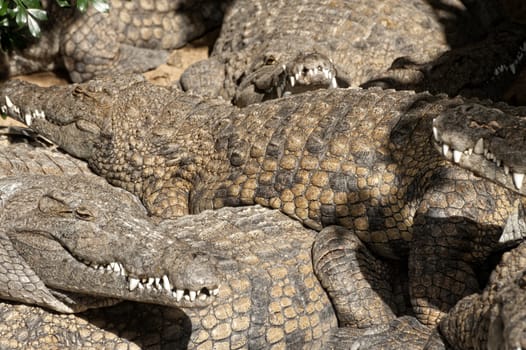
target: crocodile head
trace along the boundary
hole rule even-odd
[[[112,187],[105,183],[70,177],[29,176],[18,179],[8,178],[0,181],[0,198],[3,230],[16,250],[19,257],[24,260],[49,289],[87,295],[123,299],[181,307],[202,307],[210,304],[218,293],[219,281],[214,258],[176,239],[176,232],[162,231],[171,226],[156,222],[148,216],[138,200],[126,191]]]
[[[132,85],[144,83],[145,79],[140,75],[122,75],[113,82],[109,79],[94,80],[81,84],[73,84],[65,86],[53,86],[45,89],[23,81],[14,80],[3,83],[0,89],[0,114],[9,116],[29,126],[43,137],[47,138],[75,157],[88,160],[92,157],[96,146],[102,139],[111,137],[114,132],[112,115],[141,113],[134,108],[152,104],[155,99],[146,100],[148,96],[141,90],[137,98],[128,96],[124,97],[124,102],[120,96]],[[125,127],[123,119],[118,127]],[[144,96],[141,100],[140,94]]]
[[[332,60],[325,55],[314,51],[310,52],[301,52],[294,56],[271,52],[267,52],[260,57],[252,67],[246,77],[242,80],[236,93],[235,102],[237,106],[244,106],[256,102],[281,97],[312,90],[329,88],[348,87],[347,83],[338,78],[337,70]]]
[[[433,121],[433,133],[436,147],[444,157],[453,161],[462,167],[512,190],[524,195],[526,194],[526,187],[523,183],[526,170],[526,118],[508,114],[499,109],[487,107],[480,104],[470,103],[453,108],[444,112]]]

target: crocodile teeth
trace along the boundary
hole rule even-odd
[[[197,293],[195,292],[197,291],[190,291],[189,294],[190,301],[195,301]]]
[[[509,175],[509,172],[510,170],[508,166],[504,165],[503,167],[504,169],[504,173],[507,175]]]
[[[6,115],[8,111],[8,110],[6,105],[2,105],[0,108],[0,112],[4,115]]]
[[[447,154],[449,150],[449,145],[448,145],[444,143],[442,146],[442,152],[444,156],[447,156]]]
[[[521,190],[524,177],[524,174],[522,173],[513,173],[513,180],[515,187],[519,190]]]
[[[148,277],[147,283],[145,285],[146,288],[151,288],[155,281],[155,278],[150,277],[149,279]]]
[[[439,141],[439,136],[437,127],[433,126],[432,128],[434,139],[437,141]]]
[[[9,109],[13,108],[14,104],[8,96],[5,97],[6,104]]]
[[[330,87],[333,88],[337,88],[338,86],[337,82],[336,77],[333,77],[331,81],[331,83]]]
[[[177,301],[181,301],[184,295],[184,290],[178,289],[177,289],[175,293],[175,296]]]
[[[31,126],[32,118],[32,116],[30,112],[26,112],[24,116],[25,123],[27,126]]]
[[[217,289],[213,289],[211,292],[211,295],[217,296],[219,293],[219,288],[215,288]]]
[[[511,64],[510,67],[510,69],[513,75],[514,74],[516,73],[515,64]]]
[[[474,147],[473,151],[477,154],[483,154],[484,152],[484,142],[482,138],[479,138]]]
[[[138,279],[134,278],[130,278],[129,281],[129,291],[133,291],[134,290],[138,287],[140,283]]]
[[[463,153],[457,150],[453,150],[453,159],[455,163],[459,163],[461,159],[462,154]]]
[[[163,275],[162,280],[162,285],[165,290],[171,291],[171,287],[168,277],[165,275]]]
[[[291,87],[294,87],[295,85],[295,79],[292,75],[291,77],[290,75],[289,80]]]

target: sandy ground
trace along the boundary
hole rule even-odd
[[[178,80],[183,71],[194,62],[207,58],[210,47],[217,36],[217,32],[212,32],[194,41],[179,49],[172,51],[166,63],[151,71],[144,73],[145,77],[155,84],[164,85],[171,85]],[[67,79],[59,73],[49,72],[43,72],[24,76],[13,77],[16,79],[20,79],[28,81],[41,86],[47,86],[67,84]],[[6,119],[0,118],[0,127],[5,126],[22,126],[24,125],[9,118]]]

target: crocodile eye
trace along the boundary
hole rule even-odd
[[[86,221],[90,221],[94,219],[95,218],[94,216],[88,208],[82,207],[78,207],[74,212],[76,217],[79,219]]]
[[[317,67],[318,71],[323,71],[323,67],[320,65],[318,66]]]
[[[265,58],[265,65],[272,65],[276,63],[276,60],[274,56],[271,55]]]

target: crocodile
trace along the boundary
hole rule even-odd
[[[241,106],[294,93],[320,88],[357,86],[387,69],[393,60],[400,56],[417,54],[424,60],[428,60],[449,47],[449,33],[445,33],[442,23],[446,16],[426,2],[420,0],[383,2],[331,0],[318,1],[306,0],[296,1],[292,4],[286,1],[259,1],[237,0],[230,5],[225,15],[219,36],[208,59],[191,65],[182,75],[180,82],[184,90],[207,96],[220,96]],[[447,5],[452,8],[462,8],[461,2],[454,0]]]
[[[3,264],[1,299],[43,307],[63,314],[108,306],[123,299],[169,306],[173,311],[154,310],[165,314],[162,323],[189,324],[161,341],[184,343],[190,348],[225,345],[261,346],[267,343],[316,348],[337,327],[335,311],[313,272],[310,251],[315,234],[279,212],[260,207],[230,208],[181,219],[157,221],[147,217],[144,209],[133,195],[121,189],[112,187],[103,179],[90,172],[85,163],[58,151],[21,143],[0,147],[0,185]],[[113,343],[103,329],[97,330],[97,323],[87,325],[82,314],[77,317],[50,314],[36,308],[16,306],[4,302],[2,316],[17,315],[18,309],[24,310],[18,317],[44,319],[51,329],[60,328],[54,333],[64,347],[70,342],[79,345],[94,344],[103,334],[108,346]],[[3,339],[19,339],[18,331],[5,326],[0,331]],[[32,334],[33,342],[50,338],[49,328]],[[75,214],[82,218],[80,226],[69,218],[68,210],[76,210]],[[92,233],[87,228],[97,220],[100,228]],[[138,332],[146,343],[149,337],[148,332]],[[147,318],[147,307],[136,306]],[[99,335],[80,331],[85,327]],[[119,343],[128,343],[125,334]],[[281,232],[287,232],[287,239],[283,239]],[[21,267],[11,271],[9,265]],[[168,297],[163,291],[171,288]],[[109,315],[105,320],[111,324]]]
[[[0,64],[3,77],[61,68],[65,68],[73,82],[81,82],[102,74],[115,74],[123,72],[143,72],[154,68],[165,62],[168,56],[168,50],[180,47],[221,24],[224,4],[214,1],[142,1],[138,0],[126,1],[109,0],[110,10],[106,13],[99,12],[92,6],[83,14],[75,8],[60,7],[55,0],[47,0],[42,3],[48,14],[49,20],[43,24],[41,37],[31,41],[24,47],[1,51]]]
[[[323,89],[252,105],[240,109],[224,101],[207,99],[168,88],[151,85],[140,76],[118,76],[70,86],[42,88],[20,81],[5,82],[0,88],[1,112],[25,123],[72,155],[87,160],[92,170],[113,184],[135,193],[153,216],[172,218],[227,206],[261,205],[278,209],[316,231],[332,225],[344,226],[351,246],[360,241],[376,256],[401,260],[407,264],[412,309],[421,323],[432,326],[461,298],[479,290],[475,270],[480,261],[507,242],[499,242],[505,220],[513,210],[517,195],[445,160],[435,151],[431,136],[432,120],[442,112],[466,103],[463,99],[407,91],[347,89]],[[364,328],[381,321],[357,314],[351,317],[351,324]],[[332,298],[338,313],[347,314],[345,298],[353,298],[352,292]],[[343,277],[322,279],[323,288],[337,290]],[[352,271],[359,254],[350,256],[341,268]],[[352,278],[344,287],[360,291],[364,286]],[[382,271],[378,270],[367,274],[366,280],[383,280]],[[376,299],[370,303],[386,303],[373,292],[359,294]],[[384,312],[386,323],[392,321],[392,316]],[[504,111],[514,108],[502,105]],[[338,253],[338,244],[331,248]]]
[[[509,217],[504,230],[510,241],[520,243],[517,247],[505,253],[490,277],[488,284],[481,294],[473,294],[461,300],[441,322],[440,329],[448,341],[462,349],[526,349],[526,310],[523,306],[526,296],[526,243],[522,234],[526,231],[526,217],[523,199],[513,214]],[[444,113],[433,121],[433,131],[436,147],[443,156],[456,164],[500,185],[523,195],[523,179],[526,168],[523,160],[521,148],[525,134],[523,113],[505,113],[498,109],[485,107],[478,104],[468,104]]]
[[[518,109],[514,114],[512,110],[506,112],[496,108],[489,108],[476,103],[461,106],[439,116],[433,121],[433,130],[435,145],[438,149],[447,149],[446,156],[460,166],[522,195],[526,195],[526,188],[523,184],[523,180],[526,173],[526,163],[523,156],[524,152],[524,138],[526,127],[525,108]]]
[[[1,147],[0,152],[0,184],[2,259],[1,298],[38,305],[63,313],[83,311],[87,308],[107,304],[114,299],[123,299],[177,306],[201,307],[209,305],[217,290],[219,281],[215,259],[174,238],[168,241],[161,231],[164,226],[150,219],[141,203],[128,192],[112,186],[67,155],[45,149],[39,150],[23,144]],[[204,292],[202,300],[188,300],[192,294]],[[138,288],[143,281],[155,285],[155,289]]]
[[[526,52],[526,31],[523,24],[507,21],[492,28],[488,35],[480,40],[465,46],[451,49],[431,61],[418,61],[411,57],[399,57],[393,62],[388,70],[364,83],[362,87],[367,88],[378,86],[384,88],[404,89],[418,91],[427,91],[434,94],[445,93],[451,96],[461,95],[465,97],[487,98],[497,101],[507,100],[508,104],[515,102],[506,96],[514,81],[518,79],[525,62]]]

